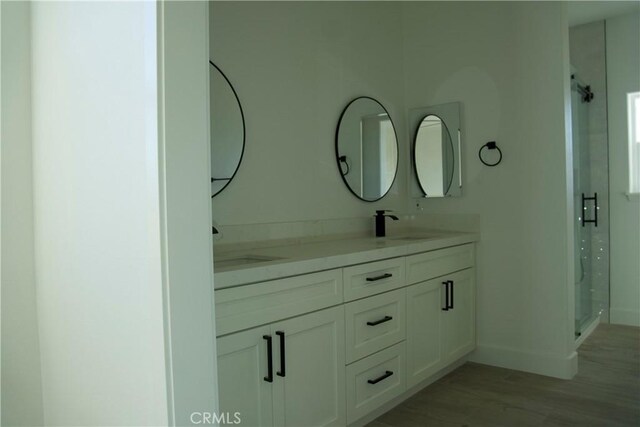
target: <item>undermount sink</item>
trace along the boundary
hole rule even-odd
[[[253,264],[257,263],[273,261],[283,259],[282,257],[276,257],[253,255],[243,255],[230,258],[216,259],[214,257],[214,266],[219,268],[240,266],[241,265]]]
[[[433,238],[439,236],[436,234],[431,234],[429,235],[424,235],[410,236],[392,237],[389,239],[394,240],[412,240],[410,241],[417,240],[425,240]]]

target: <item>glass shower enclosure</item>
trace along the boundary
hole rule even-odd
[[[592,101],[595,95],[591,92],[591,88],[580,81],[577,75],[573,73],[571,89],[573,157],[574,203],[574,227],[575,309],[575,332],[577,338],[596,321],[608,322],[609,301],[608,198],[608,158],[605,136],[603,145],[602,131],[594,128],[594,124],[590,121]]]

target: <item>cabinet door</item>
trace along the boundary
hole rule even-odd
[[[444,278],[440,279],[435,279],[416,284],[407,288],[407,388],[414,386],[438,371],[444,363],[441,334],[443,317],[446,312],[442,311],[444,304]]]
[[[471,268],[446,276],[446,279],[453,281],[453,308],[445,312],[444,311],[443,334],[445,357],[445,363],[453,361],[468,353],[475,348],[475,269]]]
[[[268,374],[268,365],[267,342],[263,337],[270,335],[270,327],[266,326],[222,337],[217,339],[218,363],[218,377],[220,412],[230,413],[229,418],[233,420],[235,411],[239,413],[243,426],[273,426],[272,406],[272,384],[264,379]]]
[[[274,382],[274,423],[278,426],[329,426],[346,424],[345,383],[345,358],[344,307],[340,306],[295,318],[275,324],[271,328],[275,338],[274,343],[274,370],[276,374]],[[281,338],[284,343],[284,367],[281,349]]]

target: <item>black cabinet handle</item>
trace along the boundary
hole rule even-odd
[[[379,276],[373,277],[367,277],[366,280],[367,282],[371,282],[380,280],[392,277],[393,275],[390,273],[386,273],[384,274]]]
[[[391,371],[386,371],[383,375],[375,379],[371,379],[367,381],[370,384],[375,384],[393,375],[393,372]]]
[[[393,319],[393,317],[391,316],[385,316],[385,317],[379,320],[371,322],[367,322],[366,324],[370,326],[375,326],[389,321]]]
[[[280,343],[280,371],[275,372],[278,376],[285,377],[286,373],[285,356],[285,333],[282,331],[276,331],[276,335],[280,336],[279,337]]]
[[[444,285],[445,289],[445,300],[444,307],[441,309],[444,311],[448,311],[449,309],[449,289],[448,285],[449,281],[445,281],[441,283]]]
[[[449,308],[453,309],[454,307],[454,281],[451,280],[449,281],[450,285],[450,299],[451,301],[450,306]]]
[[[263,379],[267,382],[273,382],[273,371],[272,348],[272,337],[269,335],[264,335],[263,337],[267,342],[267,346],[268,368],[268,375]]]

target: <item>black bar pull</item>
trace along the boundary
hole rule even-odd
[[[367,382],[370,384],[375,384],[393,375],[393,372],[391,371],[386,371],[383,375],[377,378],[368,380]]]
[[[454,308],[454,281],[450,280],[449,279],[450,289],[450,300],[451,302],[449,308],[452,309]]]
[[[393,319],[393,317],[391,316],[385,316],[385,317],[379,320],[371,322],[367,322],[366,324],[370,326],[375,326],[389,321]]]
[[[582,193],[582,205],[581,222],[583,227],[588,223],[593,223],[596,228],[598,225],[598,209],[599,211],[598,202],[598,197],[596,192],[593,197],[586,197],[584,193]],[[586,201],[594,201],[594,219],[586,219],[587,212]]]
[[[392,277],[393,275],[390,273],[386,273],[384,274],[379,276],[373,277],[367,277],[366,280],[367,282],[371,282],[380,280]]]
[[[267,382],[273,383],[273,371],[272,348],[272,337],[269,335],[263,335],[263,340],[264,338],[267,342],[267,346],[268,366],[268,375],[263,379]]]
[[[444,307],[441,309],[444,311],[448,311],[449,309],[449,292],[448,281],[445,281],[441,283],[444,285],[445,289],[445,300]]]
[[[280,336],[279,337],[280,343],[280,370],[275,373],[279,376],[284,377],[286,376],[285,353],[285,333],[282,331],[276,331],[276,335]]]

